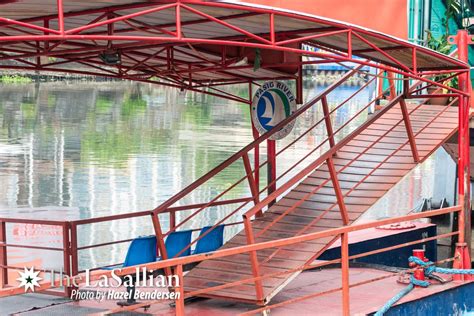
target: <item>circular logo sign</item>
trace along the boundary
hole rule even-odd
[[[252,101],[252,120],[256,128],[261,135],[269,131],[280,122],[291,115],[296,109],[296,103],[294,95],[286,84],[278,81],[270,81],[264,83],[256,92]],[[293,120],[270,137],[269,139],[274,140],[282,139],[290,133],[294,126],[296,120]]]

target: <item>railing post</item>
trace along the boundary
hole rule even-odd
[[[397,95],[396,90],[394,77],[394,73],[390,71],[388,71],[387,73],[389,84],[390,101],[391,100],[393,100],[396,96]]]
[[[302,104],[303,102],[303,67],[301,63],[298,67],[298,74],[296,80],[296,103],[298,104]],[[302,57],[300,54],[299,58],[299,62],[302,63]]]
[[[183,281],[184,283],[183,272],[183,265],[179,264],[176,269],[177,277],[178,275],[179,284],[178,284],[174,286],[175,292],[175,294],[179,294],[179,296],[175,301],[175,311],[177,316],[184,316],[185,314],[184,299],[184,286]],[[178,291],[176,291],[176,286],[178,289]]]
[[[335,169],[332,157],[331,157],[327,159],[327,162],[328,168],[335,192],[337,201],[340,211],[343,222],[344,226],[345,225],[349,224],[349,218],[347,210],[344,201],[344,197],[341,190],[337,176],[337,173]]]
[[[260,158],[260,146],[261,145],[257,144],[254,148],[254,172],[255,176],[254,177],[257,189],[259,192],[260,180]],[[250,81],[248,86],[249,104],[250,105],[249,109],[251,112],[252,104],[253,93],[252,86],[252,81]],[[259,137],[259,133],[255,126],[255,125],[252,119],[250,120],[251,124],[253,139],[255,140]]]
[[[73,223],[71,223],[70,231],[71,231],[70,243],[71,263],[71,271],[72,275],[77,275],[79,270],[78,257],[78,243],[77,228],[77,224]]]
[[[69,235],[70,231],[69,227],[69,223],[65,222],[62,226],[63,242],[63,265],[64,273],[68,276],[73,276],[71,266],[71,256],[70,237]],[[70,297],[73,286],[64,286],[64,292],[67,297]]]
[[[247,244],[250,245],[255,243],[255,241],[251,224],[250,218],[244,215],[244,223],[246,236],[247,240]],[[253,277],[256,278],[260,277],[260,272],[257,254],[256,250],[249,253],[252,270]],[[258,278],[255,282],[256,297],[258,302],[263,302],[264,299],[263,294],[263,288],[262,281]]]
[[[335,146],[334,134],[333,131],[332,126],[329,109],[327,98],[326,96],[322,96],[324,97],[321,99],[324,117],[326,128],[330,146],[331,148]]]
[[[158,250],[159,250],[161,259],[164,260],[168,259],[167,251],[165,245],[162,231],[161,226],[159,219],[159,213],[153,212],[151,214],[154,229],[157,240]],[[167,268],[164,268],[165,275],[167,276],[171,275],[171,271],[170,267],[165,267]]]
[[[267,177],[268,191],[268,195],[272,194],[276,189],[276,183],[271,183],[275,181],[276,177],[276,144],[275,140],[272,140],[268,139],[267,142]],[[272,200],[269,204],[269,206],[273,205],[275,202],[275,200]]]
[[[169,214],[169,220],[170,230],[173,230],[176,226],[176,211],[170,211]]]
[[[404,122],[405,124],[406,131],[408,138],[414,161],[414,162],[418,163],[420,160],[416,144],[416,142],[413,131],[410,119],[409,114],[406,103],[404,98],[400,98],[400,105]]]
[[[251,193],[254,201],[254,205],[255,205],[259,203],[259,192],[254,179],[250,161],[248,155],[248,153],[244,153],[242,157],[246,173],[250,188]],[[261,208],[256,214],[257,218],[258,217],[263,215]]]
[[[7,252],[7,247],[6,224],[4,221],[0,221],[0,266],[1,264],[0,271],[0,277],[1,279],[0,284],[0,288],[4,288],[8,283]]]
[[[350,295],[349,290],[350,292],[349,283],[349,252],[348,233],[346,232],[341,234],[341,262],[342,284],[342,294],[343,316],[350,316]]]

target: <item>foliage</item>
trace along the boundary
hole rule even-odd
[[[453,45],[449,43],[448,38],[450,35],[449,25],[449,21],[452,19],[457,21],[463,17],[465,13],[463,0],[446,0],[446,7],[445,16],[441,19],[444,30],[444,34],[437,38],[434,36],[430,30],[426,30],[427,34],[427,47],[445,55],[449,55],[452,50]],[[458,78],[454,76],[454,78],[443,83],[448,87],[457,88],[458,86]],[[440,81],[448,77],[450,74],[444,74],[433,77],[433,81]]]
[[[444,34],[438,38],[436,38],[432,35],[431,31],[427,30],[428,35],[427,40],[427,47],[443,54],[449,55],[452,49],[452,45],[448,41],[448,34]],[[454,76],[454,78],[443,83],[449,87],[456,88],[458,87],[458,78]],[[433,80],[435,81],[439,81],[448,77],[450,74],[442,74],[434,77]]]
[[[16,75],[1,75],[0,78],[0,83],[7,84],[21,84],[30,83],[32,80],[28,77],[20,75],[14,74]]]

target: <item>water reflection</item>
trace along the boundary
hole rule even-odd
[[[0,86],[0,210],[0,214],[21,215],[28,214],[51,215],[51,206],[55,207],[58,218],[86,218],[151,209],[230,156],[252,140],[248,107],[201,94],[181,93],[177,90],[157,87],[150,84],[121,83],[76,83],[69,85],[63,83],[15,85]],[[125,238],[153,232],[150,223],[143,218],[81,227],[79,246]],[[26,226],[9,229],[9,236],[22,243],[29,241],[44,244],[53,243],[60,244],[60,230],[52,228]],[[196,203],[209,199],[244,173],[240,164],[236,165],[212,180],[209,184],[186,199],[185,203]],[[81,268],[121,261],[126,245],[116,245],[95,250],[85,250],[80,253]],[[280,162],[281,169],[295,162],[327,136],[322,123],[293,149],[294,154]],[[368,102],[374,92],[372,88],[364,91],[335,113],[333,118],[336,129]],[[383,201],[374,207],[392,211],[400,207],[411,209],[421,195],[425,196],[432,190],[430,181],[415,182],[409,202]],[[321,119],[322,113],[320,107],[315,107],[298,120],[293,133],[279,144],[280,148],[292,141],[301,132]],[[227,209],[223,207],[206,212],[189,224],[198,227],[216,222]],[[332,107],[360,88],[345,86],[330,95],[329,102]],[[430,160],[405,182],[429,174],[433,167]],[[41,255],[43,266],[60,267],[61,260],[54,256]],[[339,139],[346,135],[366,118],[365,113],[341,132]],[[308,100],[324,87],[308,85],[304,94]],[[236,188],[232,193],[239,197],[249,189],[244,185]],[[407,187],[402,185],[394,194],[407,194]],[[238,93],[246,98],[243,87]],[[327,149],[323,146],[315,155]],[[168,218],[162,218],[166,227]],[[380,215],[378,210],[373,217]],[[54,237],[41,238],[45,235]]]

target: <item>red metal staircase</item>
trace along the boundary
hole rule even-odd
[[[295,112],[292,117],[282,122],[271,131],[262,136],[155,210],[157,214],[167,211],[176,203],[234,163],[242,161],[246,171],[246,175],[209,201],[196,206],[194,211],[188,217],[176,224],[176,219],[171,220],[173,225],[168,232],[162,235],[161,242],[172,231],[178,230],[200,213],[219,203],[226,204],[237,203],[237,207],[220,219],[214,226],[224,223],[239,214],[243,215],[244,229],[226,242],[223,248],[230,248],[263,241],[270,241],[349,225],[357,219],[419,163],[423,161],[457,131],[458,123],[458,110],[455,99],[447,106],[431,105],[424,102],[408,102],[402,94],[394,97],[390,102],[343,137],[338,136],[355,118],[363,116],[374,100],[361,109],[339,128],[333,131],[331,115],[363,89],[363,87],[343,102],[330,111],[326,97],[342,82],[360,70],[359,66]],[[298,274],[297,268],[312,263],[338,236],[300,244],[297,250],[292,247],[276,248],[204,261],[188,272],[184,279],[185,291],[194,291],[236,282],[237,285],[206,293],[201,296],[224,298],[260,304],[265,304]],[[321,123],[325,123],[328,137],[268,186],[277,186],[273,192],[267,193],[266,188],[259,190],[256,173],[266,162],[252,169],[249,153],[287,122],[299,116],[312,107],[323,106],[325,116],[278,153],[279,155],[292,148],[293,144]],[[244,181],[248,181],[251,197],[238,200],[222,200],[223,196]],[[239,280],[251,278],[257,278],[254,282],[239,284]],[[154,223],[161,235],[161,224],[157,219]],[[273,273],[272,277],[260,278],[260,276]],[[322,154],[315,155],[316,150],[322,150]],[[289,172],[297,173],[289,178]],[[409,88],[415,89],[419,82]],[[366,85],[374,81],[373,77]]]

